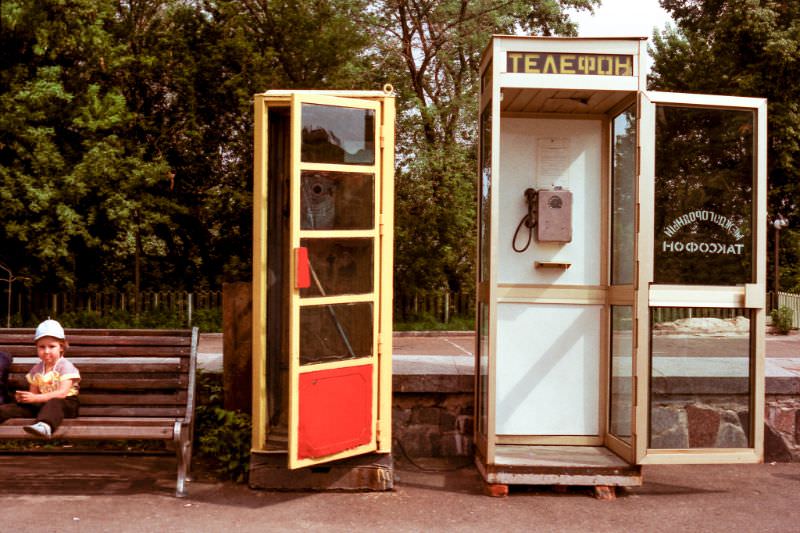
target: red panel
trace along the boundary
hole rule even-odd
[[[295,263],[296,267],[295,288],[298,289],[302,289],[310,287],[310,271],[308,257],[308,251],[306,247],[295,248]]]
[[[369,443],[372,437],[372,364],[359,366],[318,371],[300,374],[299,379],[299,406],[298,459],[322,457]]]

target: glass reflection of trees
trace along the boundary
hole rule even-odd
[[[305,162],[317,163],[373,165],[375,161],[375,114],[373,110],[330,106],[305,103],[302,107],[302,129],[301,160]]]
[[[635,106],[631,106],[615,118],[613,122],[612,213],[612,285],[633,284],[634,246],[635,188],[637,126],[635,112]]]
[[[752,263],[754,116],[751,111],[663,106],[657,106],[656,120],[655,213],[655,282],[669,284],[695,284],[728,285],[752,282]]]
[[[480,197],[479,214],[480,226],[479,244],[480,248],[479,261],[479,274],[481,282],[489,279],[490,250],[491,188],[491,129],[492,125],[491,106],[491,101],[486,107],[481,116],[480,132],[481,136],[480,153]]]

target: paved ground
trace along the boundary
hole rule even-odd
[[[380,493],[287,493],[251,490],[245,486],[200,479],[190,484],[188,499],[173,498],[174,461],[171,457],[49,456],[0,456],[3,482],[0,486],[0,514],[3,532],[136,532],[173,531],[180,532],[349,531],[477,531],[581,531],[604,532],[635,531],[658,532],[695,531],[728,533],[732,531],[797,532],[800,515],[798,492],[800,485],[800,464],[713,466],[645,466],[644,486],[626,491],[614,501],[595,501],[584,488],[558,493],[549,488],[513,490],[506,499],[483,496],[481,479],[473,467],[440,462],[421,465],[431,470],[425,472],[408,463],[397,463],[395,491]]]
[[[393,341],[393,355],[472,355],[474,350],[474,335],[469,332],[433,332],[425,334],[415,335],[400,332],[395,334]],[[770,358],[800,357],[800,332],[794,332],[789,336],[776,335],[766,335],[766,356]],[[201,334],[198,353],[209,354],[222,354],[222,334]],[[725,338],[718,338],[710,342],[724,342]]]

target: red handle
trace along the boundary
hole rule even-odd
[[[308,251],[306,247],[295,248],[295,268],[296,266],[295,285],[295,289],[302,289],[310,287],[311,282],[310,275],[310,271],[308,257]]]

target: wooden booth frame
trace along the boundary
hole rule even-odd
[[[315,465],[372,452],[387,454],[391,452],[391,362],[393,249],[394,99],[390,86],[383,91],[270,91],[255,95],[254,155],[253,306],[252,338],[253,368],[253,413],[252,454],[287,454],[287,467],[293,469]],[[372,222],[368,226],[340,229],[303,229],[300,222],[301,196],[300,181],[302,172],[344,176],[348,173],[374,177]],[[364,110],[374,114],[374,157],[346,164],[311,162],[301,159],[301,115],[304,105],[330,108]],[[351,304],[371,308],[373,328],[363,353],[354,354],[347,339],[343,337],[351,356],[338,360],[301,362],[301,311],[312,307],[327,308],[339,327],[333,308]],[[309,260],[301,240],[349,239],[371,243],[371,290],[354,294],[326,294]],[[278,318],[270,316],[268,301],[271,279],[268,270],[268,242],[271,237],[270,196],[276,194],[288,195],[288,226],[280,254],[289,265],[281,287],[272,289],[285,292],[277,298],[288,303],[280,350],[288,355],[288,369],[282,370],[268,364],[268,323]],[[308,451],[309,418],[303,419],[309,411],[326,432],[336,432],[337,426],[350,423],[350,418],[361,418],[363,437],[317,447]],[[349,405],[347,385],[338,385],[337,399],[324,392],[314,400],[306,399],[304,408],[301,390],[341,377],[366,388],[360,405]],[[291,185],[281,193],[270,192],[270,143],[283,143],[283,171]],[[285,428],[273,430],[269,414],[269,399],[285,398]],[[280,113],[286,116],[285,135],[270,139],[270,112]],[[301,290],[314,284],[319,288],[318,293],[302,295]],[[335,414],[328,409],[335,404],[339,407]],[[282,375],[268,378],[270,372]]]

